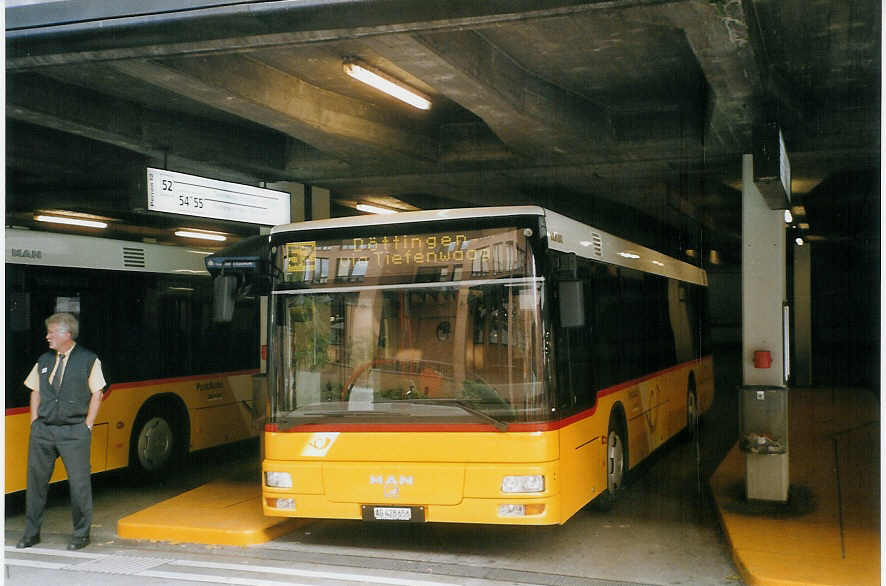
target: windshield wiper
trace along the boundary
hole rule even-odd
[[[455,405],[467,412],[483,419],[489,422],[501,432],[507,431],[508,427],[508,423],[492,416],[480,410],[476,409],[466,402],[458,399],[420,399],[416,400],[409,400],[406,402],[421,404],[443,405],[447,406],[451,405]]]

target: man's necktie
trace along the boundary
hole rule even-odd
[[[58,364],[55,371],[53,378],[50,384],[57,391],[59,390],[63,374],[64,366],[65,366],[64,362],[65,356],[64,354],[59,354]]]

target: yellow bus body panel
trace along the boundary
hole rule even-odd
[[[189,451],[199,450],[255,436],[258,432],[252,413],[252,375],[254,371],[216,375],[196,376],[145,382],[111,385],[104,396],[93,432],[91,450],[91,469],[93,473],[129,466],[130,444],[133,425],[141,407],[153,397],[160,395],[175,396],[184,404],[188,414],[190,437]],[[28,408],[7,410],[5,421],[6,454],[4,488],[6,494],[26,489],[27,459],[30,426],[30,416]],[[58,482],[67,478],[60,458],[56,463],[51,482]]]
[[[564,524],[575,512],[606,490],[606,438],[611,414],[621,408],[628,426],[629,469],[636,465],[687,425],[687,394],[693,377],[700,411],[708,410],[713,401],[713,362],[710,356],[602,391],[594,407],[548,426],[551,430],[494,432],[434,431],[368,431],[264,432],[263,509],[268,516],[363,519],[362,506],[423,507],[425,521],[537,525]],[[544,492],[514,495],[501,492],[504,475],[539,475],[545,476]],[[292,488],[268,487],[264,481],[266,472],[289,472]],[[526,505],[527,515],[512,517],[499,517],[499,505]],[[278,499],[291,508],[277,507]]]
[[[559,432],[442,432],[320,432],[266,433],[263,471],[288,472],[293,480],[293,489],[264,488],[264,514],[275,516],[290,516],[294,511],[282,511],[268,505],[268,499],[295,498],[295,515],[300,517],[360,519],[361,505],[424,506],[426,521],[476,522],[508,522],[497,517],[498,504],[546,504],[544,513],[514,521],[526,524],[552,524],[560,522],[556,504],[560,490],[558,469]],[[545,475],[544,492],[511,496],[501,492],[502,476],[507,475]],[[396,454],[397,461],[367,461],[366,454]]]

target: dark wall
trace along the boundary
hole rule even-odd
[[[817,386],[863,386],[879,391],[880,371],[879,357],[880,313],[880,214],[879,169],[839,174],[821,184],[806,201],[812,232],[824,236],[824,240],[811,242],[813,384]]]

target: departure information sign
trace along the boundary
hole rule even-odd
[[[273,226],[290,222],[290,193],[217,180],[160,169],[147,168],[147,188],[148,210]]]

